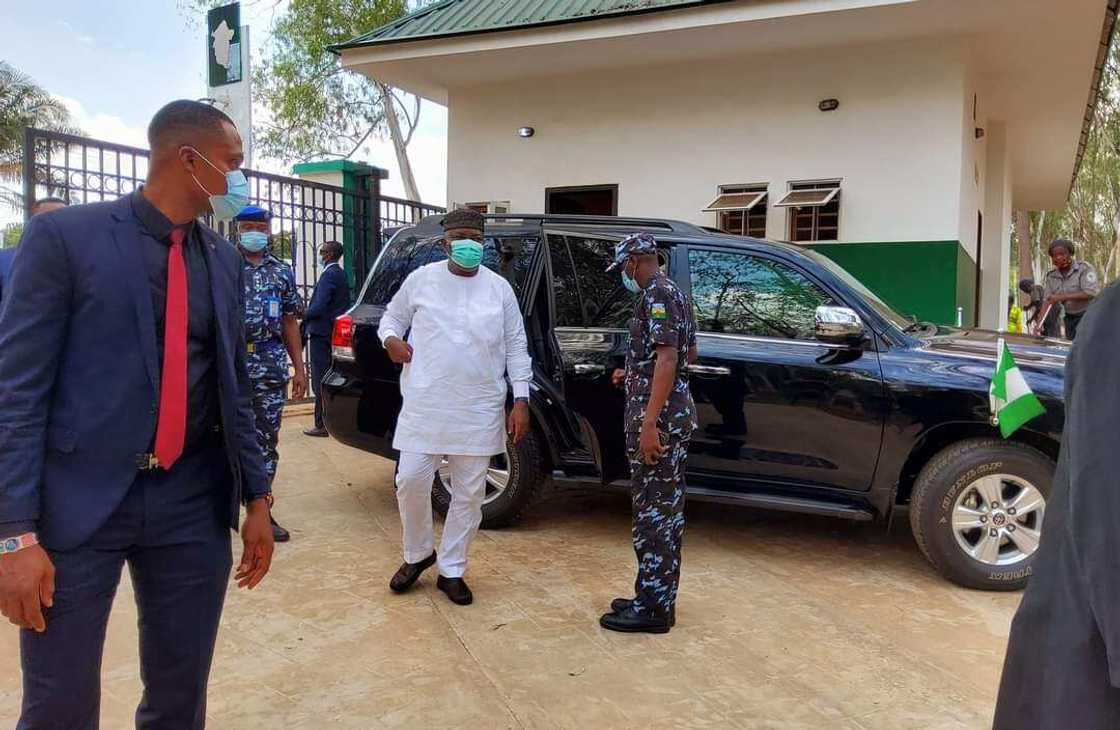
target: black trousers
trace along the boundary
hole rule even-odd
[[[309,338],[309,343],[312,386],[315,394],[315,408],[314,412],[316,428],[324,428],[322,410],[321,383],[331,365],[331,345],[329,337],[319,337],[313,336]]]
[[[20,631],[24,694],[18,730],[95,730],[99,726],[101,664],[108,618],[125,563],[129,566],[139,617],[139,650],[143,695],[136,714],[136,727],[145,730],[199,730],[205,726],[206,694],[212,657],[232,562],[229,522],[228,468],[222,447],[210,447],[179,460],[170,472],[141,473],[116,511],[88,542],[75,549],[61,552],[48,550],[57,572],[53,607],[45,610],[46,632]]]
[[[1066,338],[1071,341],[1075,339],[1078,327],[1085,313],[1072,314],[1066,313],[1064,316],[1064,325]]]

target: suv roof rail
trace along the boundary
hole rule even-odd
[[[489,214],[485,216],[487,220],[499,221],[504,220],[535,220],[544,223],[576,225],[623,226],[630,226],[646,228],[654,228],[682,234],[706,234],[704,229],[694,224],[676,220],[666,219],[608,216],[549,214],[524,214],[508,213],[506,214]]]

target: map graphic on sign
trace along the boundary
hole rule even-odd
[[[207,25],[209,48],[209,86],[214,87],[237,83],[242,80],[241,48],[240,39],[240,13],[239,2],[209,10],[207,17]]]

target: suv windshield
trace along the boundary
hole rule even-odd
[[[802,252],[839,279],[861,296],[871,308],[875,310],[878,314],[901,330],[905,331],[916,323],[912,318],[908,318],[898,313],[874,293],[837,263],[820,253],[805,248]]]
[[[447,258],[439,236],[423,237],[401,233],[394,238],[380,257],[363,293],[362,300],[363,304],[384,305],[388,303],[410,273],[421,267]],[[520,233],[500,234],[486,236],[484,242],[483,265],[507,279],[516,292],[520,293],[533,254],[539,241],[539,236]]]

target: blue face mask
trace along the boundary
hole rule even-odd
[[[209,200],[213,213],[218,220],[232,220],[249,202],[249,184],[243,172],[239,169],[223,173],[226,179],[226,193],[219,195],[213,194],[203,186],[192,173],[192,176],[201,189],[209,195]],[[223,172],[195,149],[191,147],[202,160],[219,172]]]
[[[450,246],[451,251],[450,256],[451,261],[463,269],[475,269],[481,264],[483,256],[483,244],[478,241],[470,239],[464,239],[451,241]]]
[[[268,245],[268,234],[260,231],[245,231],[240,233],[239,237],[239,241],[242,248],[249,252],[256,253],[263,251]]]
[[[626,289],[635,294],[641,293],[642,289],[636,280],[629,276],[624,269],[622,272],[622,282]]]

